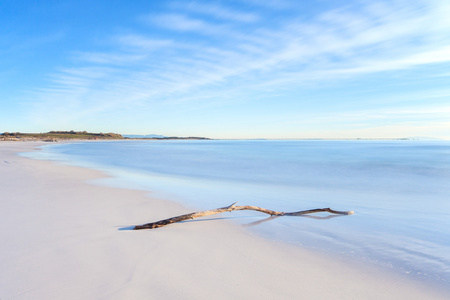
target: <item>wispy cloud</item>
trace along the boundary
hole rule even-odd
[[[430,108],[424,106],[408,109],[391,109],[387,110],[379,109],[373,109],[355,110],[351,112],[318,112],[313,115],[294,113],[283,118],[271,120],[281,128],[308,128],[306,132],[299,131],[297,137],[347,138],[368,137],[375,138],[396,138],[407,137],[413,135],[448,138],[448,133],[450,129],[450,123],[447,118],[450,112],[450,106],[439,107],[435,106]]]
[[[105,38],[117,42],[116,46],[104,52],[93,51],[75,52],[74,56],[81,66],[64,69],[53,75],[48,88],[38,91],[41,96],[39,105],[44,104],[45,109],[58,104],[53,99],[65,95],[74,105],[69,105],[76,115],[84,116],[90,113],[109,110],[115,107],[136,105],[139,109],[154,107],[177,99],[211,101],[222,101],[231,90],[236,97],[248,95],[259,89],[276,90],[297,89],[308,82],[320,83],[332,79],[357,78],[364,75],[382,72],[393,72],[433,64],[450,62],[450,40],[444,38],[450,31],[450,4],[443,1],[379,1],[375,3],[361,2],[324,12],[306,21],[291,11],[283,20],[271,23],[261,18],[263,11],[237,12],[235,7],[209,3],[191,2],[186,4],[175,1],[164,13],[145,15],[146,29],[129,30],[127,34],[115,34]]]
[[[298,1],[286,0],[238,0],[247,4],[250,3],[257,6],[266,7],[272,9],[277,9],[281,10],[288,9],[294,7],[295,7],[296,2],[298,5]]]
[[[151,15],[147,17],[147,21],[152,24],[165,28],[173,30],[191,32],[203,34],[216,34],[223,30],[223,26],[212,23],[208,21],[197,18],[191,17],[184,14],[174,13],[169,13],[165,14]]]
[[[122,65],[131,63],[143,60],[146,56],[144,53],[140,54],[109,53],[93,52],[81,52],[76,55],[77,59],[90,63],[110,65]]]
[[[115,40],[120,44],[124,46],[129,47],[139,48],[142,50],[149,51],[154,50],[173,45],[173,41],[166,39],[157,39],[151,38],[137,34],[127,34],[125,35],[121,35],[117,36]]]
[[[228,21],[234,21],[247,23],[251,23],[256,22],[260,20],[260,16],[256,13],[244,12],[234,9],[229,8],[221,5],[212,3],[187,2],[180,2],[178,3],[174,3],[172,7],[176,9],[182,9],[191,13],[204,15]]]

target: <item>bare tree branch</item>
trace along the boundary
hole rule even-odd
[[[339,211],[333,210],[329,208],[321,208],[309,210],[300,211],[296,212],[279,212],[258,207],[254,206],[236,206],[237,201],[229,206],[205,211],[196,212],[188,214],[178,216],[142,225],[138,225],[134,227],[134,230],[147,229],[151,229],[160,227],[168,225],[174,223],[190,220],[201,217],[206,216],[227,212],[242,210],[251,210],[260,212],[268,214],[272,216],[297,216],[314,213],[321,212],[328,212],[333,214],[346,215],[350,215],[355,213],[352,211]]]

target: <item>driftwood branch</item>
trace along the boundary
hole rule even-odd
[[[301,211],[295,212],[280,212],[266,209],[254,206],[236,206],[237,201],[229,206],[211,210],[196,212],[188,214],[178,216],[142,225],[138,225],[133,228],[134,230],[147,229],[151,229],[160,227],[168,225],[174,223],[180,222],[206,216],[227,212],[243,210],[251,210],[260,212],[268,214],[272,216],[297,216],[314,213],[321,212],[328,212],[333,214],[346,215],[350,215],[354,213],[353,211],[339,211],[333,210],[329,208],[321,208]]]

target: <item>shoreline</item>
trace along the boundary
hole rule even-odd
[[[0,230],[0,238],[6,242],[0,251],[0,299],[139,299],[148,298],[171,299],[210,299],[213,293],[215,299],[294,299],[301,295],[308,299],[448,299],[443,289],[387,272],[377,267],[317,253],[291,245],[279,244],[251,235],[241,227],[219,217],[206,222],[200,220],[153,230],[139,231],[126,230],[131,226],[190,212],[182,205],[163,199],[151,198],[148,192],[92,185],[86,182],[107,176],[99,171],[78,167],[68,166],[17,156],[18,152],[32,151],[36,147],[46,143],[32,142],[1,142],[0,177],[2,184],[2,200],[0,204],[0,218],[4,224]]]

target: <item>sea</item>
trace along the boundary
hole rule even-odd
[[[358,140],[349,141],[313,140],[126,140],[48,144],[41,147],[41,151],[24,153],[25,156],[104,171],[109,177],[95,180],[94,184],[144,190],[164,199],[178,202],[191,209],[185,213],[227,206],[235,202],[239,205],[252,205],[278,211],[289,212],[319,208],[331,208],[335,210],[354,211],[354,215],[336,215],[321,213],[305,216],[272,217],[258,212],[242,211],[224,214],[222,217],[242,225],[251,233],[276,242],[287,243],[318,251],[336,254],[381,266],[414,278],[430,280],[450,287],[450,141],[423,141],[401,140],[380,141]]]

